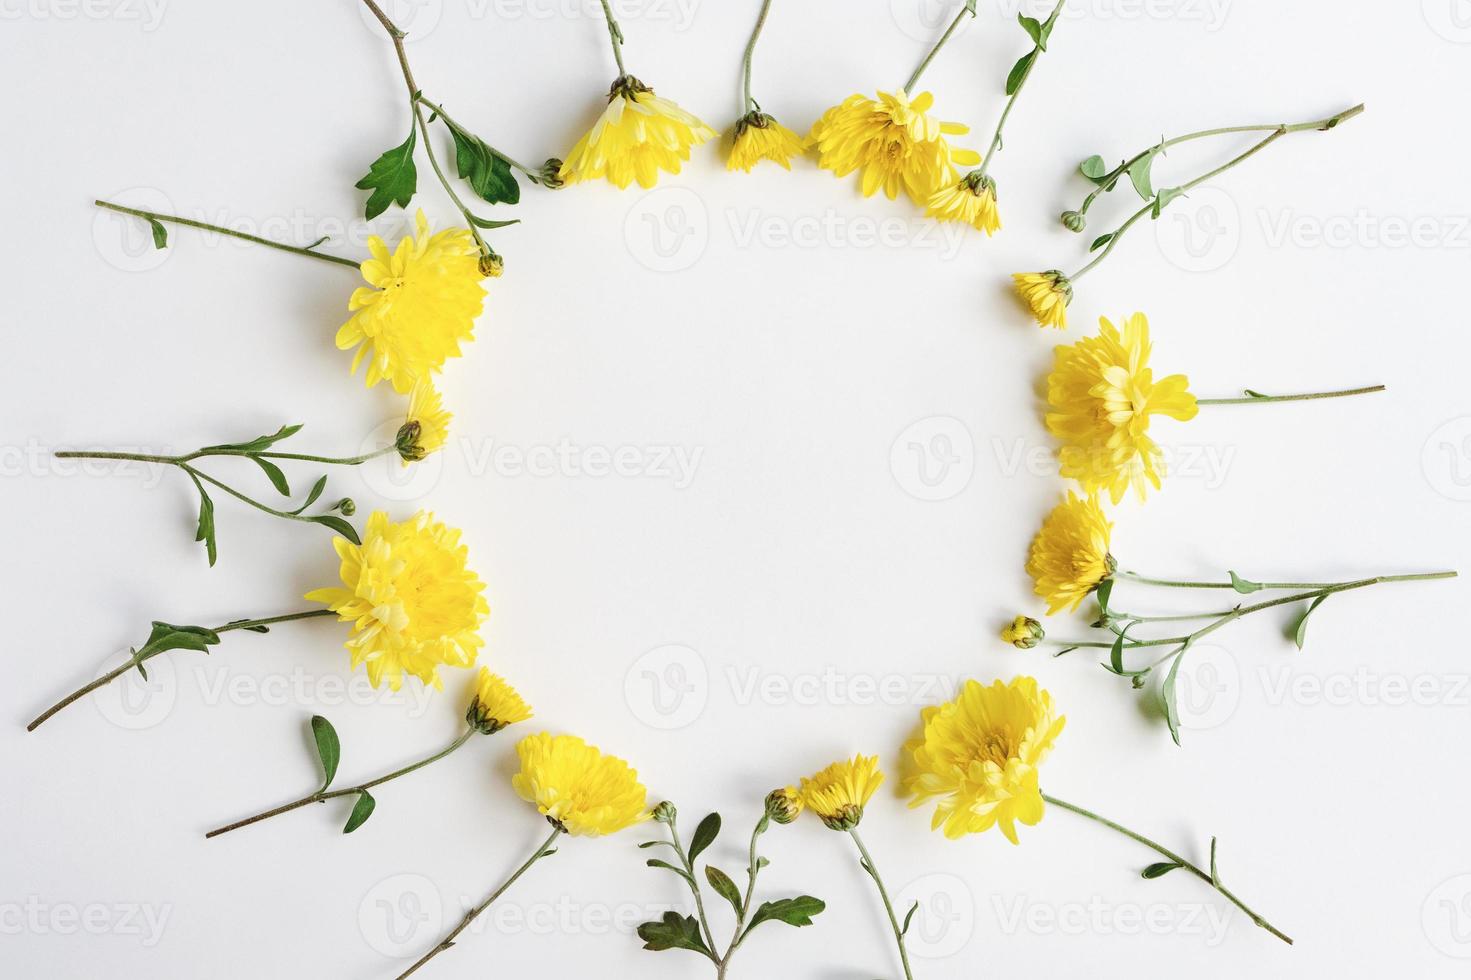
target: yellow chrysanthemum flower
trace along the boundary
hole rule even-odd
[[[782,125],[772,116],[754,110],[738,121],[732,137],[727,160],[727,170],[741,169],[749,173],[760,160],[770,160],[790,171],[792,158],[801,156],[805,150],[805,142],[797,133]]]
[[[350,299],[351,318],[340,328],[335,339],[339,350],[357,348],[350,371],[354,372],[367,359],[366,384],[370,387],[385,379],[401,394],[408,394],[417,382],[440,370],[448,358],[461,355],[460,343],[472,339],[474,322],[482,311],[485,293],[479,251],[468,229],[448,229],[432,234],[422,209],[416,216],[416,234],[403,237],[391,255],[382,239],[376,235],[367,240],[371,258],[361,264],[362,277],[371,285],[355,289]]]
[[[481,580],[467,565],[467,550],[460,542],[460,533],[422,512],[402,523],[393,523],[381,510],[370,515],[360,546],[338,536],[333,541],[341,561],[340,574],[344,587],[323,588],[307,593],[305,599],[324,603],[344,621],[354,623],[347,645],[354,668],[364,664],[375,689],[385,677],[391,690],[400,689],[405,672],[439,688],[438,666],[472,667],[483,642],[477,631],[489,614]]]
[[[522,769],[513,777],[512,786],[521,798],[536,805],[539,812],[571,834],[594,837],[613,833],[650,818],[646,789],[638,780],[637,772],[621,759],[603,754],[576,736],[542,733],[526,737],[516,746]]]
[[[532,717],[532,711],[520,695],[505,679],[482,666],[477,677],[475,691],[466,716],[468,723],[483,734],[493,734],[512,724],[524,721]]]
[[[926,212],[927,216],[943,221],[955,221],[968,224],[990,236],[1001,228],[994,181],[973,172],[957,181],[943,186],[932,194],[928,202]]]
[[[851,760],[835,762],[813,776],[801,779],[798,794],[802,804],[813,811],[829,828],[836,830],[849,830],[857,826],[861,820],[864,807],[885,778],[878,768],[878,758],[858,755]]]
[[[1031,677],[1017,677],[1008,684],[998,680],[987,687],[969,679],[955,700],[923,710],[921,735],[905,744],[908,770],[902,784],[914,808],[938,798],[931,829],[942,828],[951,840],[998,826],[1013,844],[1018,843],[1015,824],[1034,825],[1043,817],[1044,803],[1038,783],[1038,767],[1063,729],[1066,718],[1054,715],[1051,696]]]
[[[1067,325],[1067,308],[1073,297],[1072,285],[1066,276],[1057,269],[1041,273],[1019,273],[1013,275],[1018,293],[1028,306],[1040,326],[1065,329]]]
[[[888,198],[895,199],[902,188],[917,205],[925,206],[937,189],[958,179],[957,164],[972,165],[980,163],[979,153],[951,147],[945,136],[966,134],[970,129],[962,124],[936,120],[927,115],[934,101],[931,93],[923,93],[911,100],[903,89],[893,94],[879,92],[877,101],[856,93],[825,112],[812,128],[807,141],[818,149],[818,165],[842,177],[861,169],[861,190],[866,197],[882,189]]]
[[[1147,434],[1151,414],[1162,414],[1184,422],[1194,418],[1198,410],[1195,396],[1187,390],[1188,378],[1176,374],[1155,381],[1148,363],[1151,348],[1146,317],[1137,313],[1127,319],[1121,334],[1107,319],[1102,319],[1099,336],[1055,348],[1053,370],[1048,379],[1048,404],[1054,410],[1046,414],[1046,428],[1063,442],[1059,450],[1062,476],[1077,480],[1089,492],[1106,490],[1117,504],[1130,486],[1143,501],[1148,483],[1159,489],[1162,469],[1162,452]]]
[[[443,408],[441,397],[433,383],[427,380],[422,380],[415,385],[411,396],[406,421],[397,433],[395,444],[404,465],[420,460],[444,447],[448,439],[449,426],[453,415]]]
[[[1073,610],[1107,578],[1116,571],[1116,563],[1109,551],[1112,526],[1095,495],[1081,498],[1069,490],[1065,499],[1049,513],[1031,545],[1026,571],[1034,579],[1034,592],[1047,602],[1049,615],[1064,609]]]
[[[716,136],[715,131],[673,102],[655,95],[653,90],[631,76],[623,76],[614,83],[610,91],[607,106],[590,131],[577,142],[558,172],[559,179],[568,184],[604,177],[622,190],[635,180],[644,188],[654,187],[661,169],[675,175],[680,172],[682,163],[690,158],[690,149]]]

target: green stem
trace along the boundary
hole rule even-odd
[[[725,953],[717,962],[717,980],[723,980],[734,952],[744,940],[743,930],[747,916],[750,912],[760,865],[757,853],[758,838],[770,827],[770,817],[764,813],[756,824],[750,839],[748,858],[748,882],[740,908],[737,912],[735,928],[731,941]]]
[[[906,980],[914,980],[904,941],[903,930],[896,915],[887,891],[874,862],[855,828],[851,828],[849,832],[857,847],[865,864],[866,869],[874,880],[889,919],[898,949]]]
[[[1002,145],[1003,130],[1022,90],[1036,65],[1042,49],[1034,46],[1032,59],[1024,70],[1015,90],[1011,93],[1000,117],[991,141],[979,168],[979,175],[986,176],[992,158]],[[1043,30],[1050,30],[1062,11],[1067,0],[1060,0],[1043,26]]]
[[[309,247],[293,246],[225,227],[172,215],[126,207],[99,199],[94,201],[95,206],[152,221],[164,222],[218,233],[283,251],[306,256],[356,269],[360,266],[360,261],[318,252]]]
[[[481,140],[481,142],[490,153],[534,180],[540,181],[540,171],[530,168]],[[430,108],[435,114],[444,119],[447,125],[465,132],[470,131],[455,120],[439,105],[420,95],[418,102]]]
[[[312,516],[292,513],[276,509],[255,499],[211,476],[187,464],[180,464],[180,468],[197,482],[201,481],[206,482],[254,508],[277,518],[306,523],[320,523]]]
[[[1326,131],[1361,113],[1365,107],[1361,104],[1330,117],[1305,123],[1285,124],[1271,127],[1270,135],[1236,157],[1175,189],[1182,194],[1222,174],[1252,157],[1285,135],[1310,130]],[[1109,238],[1099,254],[1067,279],[1074,282],[1097,266],[1108,256],[1131,227],[1145,216],[1161,206],[1157,195],[1126,220]],[[1196,135],[1216,135],[1229,132],[1262,131],[1265,127],[1237,127],[1204,132]],[[1136,160],[1150,152],[1145,150]],[[1118,176],[1110,175],[1115,182]],[[1170,145],[1169,140],[1161,146]]]
[[[695,871],[679,836],[676,819],[670,819],[669,827],[672,844],[688,877],[688,883],[694,897],[698,919],[703,932],[710,959],[718,965],[720,961],[716,956],[712,929],[709,924]]]
[[[560,834],[566,832],[558,825],[549,836],[524,864],[519,867],[509,878],[480,904],[467,912],[459,924],[437,945],[395,979],[402,980],[417,971],[433,958],[453,946],[456,938],[480,915],[503,894],[537,861],[555,852],[552,846]]]
[[[1204,870],[1173,851],[1142,835],[1091,811],[1043,793],[1042,797],[1046,802],[1084,817],[1116,831],[1149,848],[1208,884],[1250,918],[1253,923],[1291,946],[1293,940],[1254,911],[1222,884],[1215,870],[1215,840],[1212,838],[1212,856],[1210,873]]]
[[[1316,400],[1346,397],[1386,391],[1384,384],[1366,387],[1322,392],[1269,396],[1263,395],[1248,395],[1243,397],[1225,398],[1197,399],[1197,405],[1227,405]]]
[[[970,10],[968,5],[963,3],[962,7],[939,40],[917,67],[904,86],[904,91],[908,96],[913,97],[915,88],[919,81],[934,59],[958,28],[963,18],[968,15],[975,16]]]
[[[772,0],[763,0],[756,24],[744,51],[743,64],[743,98],[740,113],[741,118],[758,106],[752,96],[752,61],[758,39],[763,29],[769,13]]]
[[[72,458],[106,460],[126,460],[180,466],[197,459],[223,456],[246,457],[315,462],[331,465],[357,465],[396,452],[398,447],[392,444],[368,453],[351,457],[333,457],[305,454],[263,451],[259,452],[231,449],[200,449],[188,454],[173,456],[104,451],[60,451],[53,454],[58,458]]]
[[[123,664],[103,674],[93,681],[73,692],[49,708],[27,725],[27,732],[33,731],[58,712],[88,694],[104,686],[144,662],[164,651],[158,650],[149,651],[145,648]],[[314,610],[265,618],[234,621],[212,629],[215,634],[236,630],[267,626],[295,620],[337,615],[327,608]]]
[[[310,804],[324,802],[331,799],[363,793],[377,786],[416,771],[444,758],[459,748],[477,731],[471,726],[447,747],[432,755],[386,774],[357,785],[328,791],[324,789],[294,801],[226,825],[205,834],[207,840]]]
[[[601,0],[606,19],[613,51],[618,69],[620,78],[626,77],[627,73],[622,56],[622,45],[624,41],[624,36],[613,14],[608,0]]]

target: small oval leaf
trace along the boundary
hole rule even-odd
[[[346,824],[343,829],[344,834],[352,833],[366,822],[374,811],[376,803],[373,797],[366,791],[361,791]]]
[[[311,728],[324,773],[323,790],[327,789],[334,780],[339,765],[341,752],[339,737],[331,723],[324,716],[314,715],[311,720]]]

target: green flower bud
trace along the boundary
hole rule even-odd
[[[663,801],[655,807],[652,814],[654,819],[660,823],[673,824],[677,816],[677,809],[670,801]]]
[[[1064,226],[1069,230],[1075,233],[1080,233],[1086,229],[1086,217],[1080,212],[1073,210],[1065,211],[1061,216],[1061,220]]]

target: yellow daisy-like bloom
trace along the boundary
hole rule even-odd
[[[931,829],[943,828],[947,838],[955,839],[998,826],[1013,844],[1018,843],[1015,824],[1034,825],[1043,817],[1044,803],[1038,783],[1038,767],[1063,729],[1066,718],[1054,715],[1051,696],[1031,677],[1019,677],[1006,684],[998,680],[987,687],[969,679],[955,700],[922,710],[922,732],[906,744],[905,753],[910,769],[903,780],[904,791],[912,796],[910,807],[918,807],[938,798]]]
[[[990,236],[1001,228],[994,181],[989,177],[985,177],[973,172],[956,182],[943,186],[932,194],[928,202],[926,212],[927,216],[943,221],[955,221],[968,224]]]
[[[646,789],[638,780],[637,772],[621,759],[604,754],[577,736],[542,733],[526,737],[516,746],[522,769],[512,779],[513,788],[521,798],[536,805],[540,813],[572,835],[595,837],[613,833],[650,818]]]
[[[945,136],[966,134],[970,129],[959,123],[938,121],[927,114],[934,101],[931,93],[923,93],[911,100],[903,89],[893,94],[879,92],[877,101],[856,93],[825,112],[811,130],[807,141],[818,149],[818,165],[842,177],[861,169],[861,190],[866,197],[882,189],[888,198],[895,199],[902,188],[917,205],[925,206],[938,189],[959,179],[956,165],[972,165],[980,163],[979,153],[951,147]]]
[[[405,466],[443,448],[447,442],[450,422],[454,416],[443,408],[441,397],[431,381],[423,380],[415,385],[411,396],[406,421],[396,434],[395,445]]]
[[[655,95],[653,91],[630,75],[616,80],[610,91],[607,107],[593,126],[575,145],[558,172],[559,179],[566,184],[605,178],[622,190],[635,180],[644,188],[654,187],[661,169],[675,175],[680,172],[682,163],[690,158],[690,149],[716,136],[715,131],[673,102]]]
[[[1112,524],[1108,521],[1096,496],[1081,498],[1069,490],[1065,499],[1049,513],[1031,545],[1026,571],[1034,579],[1034,592],[1047,602],[1049,615],[1065,609],[1075,610],[1098,585],[1116,571],[1116,563],[1109,552]]]
[[[432,234],[422,209],[416,216],[417,235],[404,236],[391,254],[381,237],[373,236],[367,240],[371,258],[361,264],[362,277],[371,285],[355,289],[350,299],[351,318],[340,328],[335,339],[339,350],[357,348],[350,371],[354,372],[367,359],[366,384],[370,387],[386,379],[399,394],[408,394],[417,382],[440,370],[448,358],[461,355],[460,344],[472,339],[474,322],[482,311],[485,293],[478,249],[468,229],[454,228]]]
[[[760,160],[770,160],[790,171],[792,158],[801,156],[805,150],[805,142],[801,136],[776,121],[774,117],[754,110],[736,123],[727,158],[727,170],[741,169],[749,173]]]
[[[1019,273],[1013,275],[1018,293],[1028,306],[1039,326],[1065,329],[1067,325],[1067,308],[1073,297],[1072,285],[1066,276],[1057,269],[1039,273]]]
[[[1078,480],[1087,491],[1106,491],[1117,504],[1131,485],[1142,501],[1149,483],[1158,490],[1163,469],[1162,452],[1147,434],[1151,414],[1162,414],[1181,421],[1193,420],[1198,410],[1196,398],[1187,390],[1188,378],[1178,374],[1155,380],[1148,364],[1151,348],[1146,317],[1137,313],[1126,319],[1122,333],[1104,318],[1098,336],[1055,349],[1053,370],[1048,379],[1048,404],[1054,410],[1046,414],[1046,427],[1063,442],[1059,450],[1062,476]]]
[[[512,724],[524,721],[532,717],[532,711],[520,695],[505,679],[482,666],[477,677],[475,692],[466,716],[467,722],[482,734],[493,734]]]
[[[858,755],[851,760],[835,762],[813,776],[801,779],[797,792],[801,803],[815,813],[828,828],[836,830],[849,830],[857,826],[861,820],[864,807],[885,778],[878,768],[878,758]]]
[[[405,672],[439,688],[438,666],[472,667],[483,642],[477,631],[489,614],[482,581],[467,566],[467,550],[460,542],[460,533],[422,512],[401,523],[392,523],[381,510],[370,515],[360,546],[338,536],[333,542],[341,561],[340,574],[344,587],[323,588],[307,593],[305,599],[324,603],[344,621],[354,623],[347,645],[354,668],[364,664],[375,689],[385,677],[391,690],[400,690]]]

